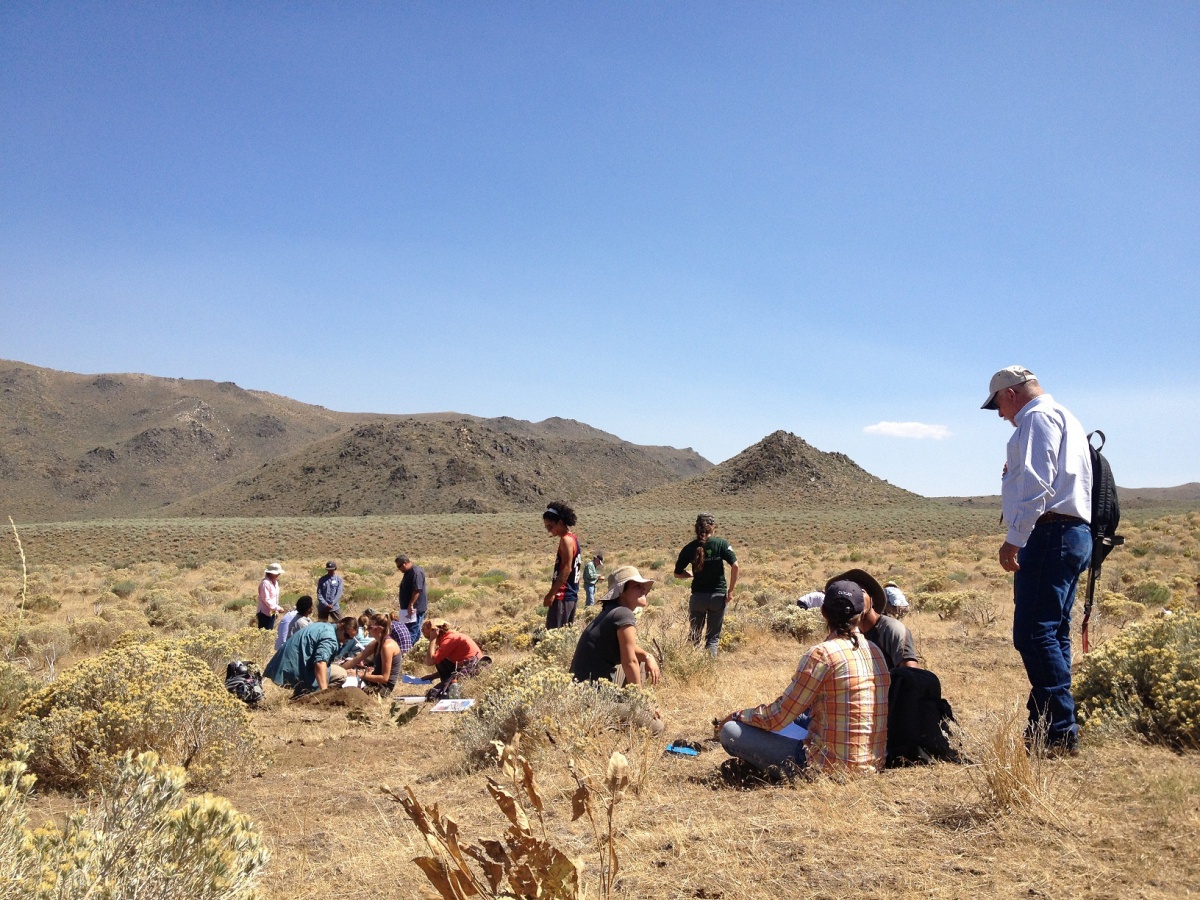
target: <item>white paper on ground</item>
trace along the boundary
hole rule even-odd
[[[440,701],[429,710],[432,712],[461,712],[467,710],[475,704],[475,700],[470,698],[465,698],[461,699],[447,699]]]
[[[360,682],[357,676],[350,675],[344,680],[342,688],[361,687]]]
[[[393,701],[398,703],[413,704],[421,703],[425,701],[425,696],[393,696]]]

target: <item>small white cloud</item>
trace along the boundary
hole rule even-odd
[[[865,433],[902,438],[942,440],[951,436],[952,432],[944,425],[932,425],[916,422],[893,422],[883,421],[876,424],[867,426],[863,429]]]

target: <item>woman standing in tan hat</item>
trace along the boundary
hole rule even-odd
[[[635,611],[647,605],[647,596],[655,581],[643,578],[636,567],[622,565],[609,576],[609,592],[601,599],[602,609],[581,634],[570,668],[576,681],[611,680],[619,684],[641,684],[644,676],[652,685],[659,681],[659,667],[654,657],[638,644]]]
[[[265,569],[264,576],[258,587],[257,624],[259,629],[268,630],[274,630],[277,620],[277,615],[283,611],[279,603],[280,589],[278,583],[279,577],[285,573],[279,563],[273,562]]]

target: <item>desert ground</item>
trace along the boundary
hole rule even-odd
[[[628,756],[633,784],[614,809],[614,846],[620,862],[611,895],[631,898],[930,897],[1183,897],[1196,895],[1200,872],[1200,758],[1117,733],[1088,732],[1080,758],[1026,760],[1018,747],[1027,682],[1010,640],[1011,580],[994,561],[1000,535],[992,511],[948,510],[943,518],[909,520],[900,512],[853,516],[723,514],[719,530],[736,548],[743,569],[725,646],[715,663],[685,648],[686,585],[670,578],[675,555],[690,536],[689,514],[599,512],[581,512],[578,530],[586,552],[604,548],[608,570],[631,563],[658,580],[638,634],[664,649],[664,678],[648,697],[667,727],[660,740],[634,728],[608,727],[546,702],[521,743],[542,791],[546,837],[570,856],[583,858],[588,896],[601,896],[599,851],[587,818],[571,820],[576,774],[601,780],[612,751]],[[529,659],[554,547],[535,515],[284,520],[146,521],[29,526],[21,529],[28,583],[9,532],[0,559],[4,630],[30,635],[8,655],[45,679],[115,640],[102,621],[172,633],[200,627],[239,630],[252,620],[254,589],[266,561],[282,562],[284,594],[311,593],[327,558],[337,558],[347,579],[345,608],[391,608],[398,579],[391,557],[406,551],[429,572],[430,611],[477,638],[491,632],[492,671],[466,684],[465,696],[482,697],[503,687],[513,666]],[[486,735],[463,714],[420,713],[407,724],[395,725],[389,700],[298,703],[272,685],[252,721],[264,753],[258,766],[218,790],[262,829],[273,857],[260,889],[263,897],[438,897],[413,859],[428,852],[424,839],[380,786],[411,791],[459,824],[464,842],[499,838],[508,823],[487,792],[486,778],[504,776],[485,761]],[[906,618],[926,667],[937,673],[956,714],[967,765],[936,764],[842,782],[826,778],[778,784],[729,784],[719,776],[720,748],[689,758],[663,754],[668,740],[712,738],[712,718],[777,697],[804,649],[822,636],[794,637],[769,625],[798,596],[851,566],[897,581],[912,598],[929,600]],[[1101,590],[1144,601],[1145,611],[1112,603],[1092,620],[1092,643],[1101,645],[1135,618],[1190,603],[1200,564],[1200,512],[1142,511],[1122,528],[1129,541],[1105,566]],[[37,815],[56,818],[84,800],[48,791],[34,800]],[[405,671],[422,670],[413,653]]]

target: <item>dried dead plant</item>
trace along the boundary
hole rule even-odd
[[[976,762],[969,770],[983,805],[983,812],[993,816],[1014,813],[1030,814],[1041,820],[1063,826],[1061,818],[1054,806],[1053,774],[1041,735],[1035,735],[1030,746],[1026,746],[1024,712],[1014,708],[999,716],[985,734],[973,753]]]
[[[467,900],[474,897],[561,900],[578,900],[583,897],[582,860],[573,859],[546,839],[543,802],[530,764],[519,753],[519,735],[506,745],[496,741],[497,759],[508,780],[508,785],[488,777],[487,789],[510,824],[503,840],[482,840],[472,845],[461,844],[457,823],[441,814],[437,804],[424,806],[409,786],[402,796],[384,785],[383,793],[400,804],[423,836],[433,855],[414,860],[445,900]],[[543,837],[539,838],[533,833],[522,795],[537,813]]]
[[[20,600],[18,608],[18,622],[15,634],[13,647],[10,655],[16,655],[22,631],[24,614],[27,601],[28,577],[26,559],[19,533],[13,518],[9,515],[8,520],[14,536],[21,564],[21,570],[22,576]]]
[[[592,829],[595,845],[599,858],[599,868],[602,896],[610,899],[620,866],[615,841],[615,814],[618,803],[623,799],[630,784],[629,764],[625,755],[619,752],[613,752],[609,759],[603,782],[603,791],[599,790],[594,777],[581,772],[574,758],[568,762],[569,771],[576,782],[577,787],[572,797],[572,821],[586,816]],[[604,819],[603,828],[596,815],[596,796],[602,796]]]

